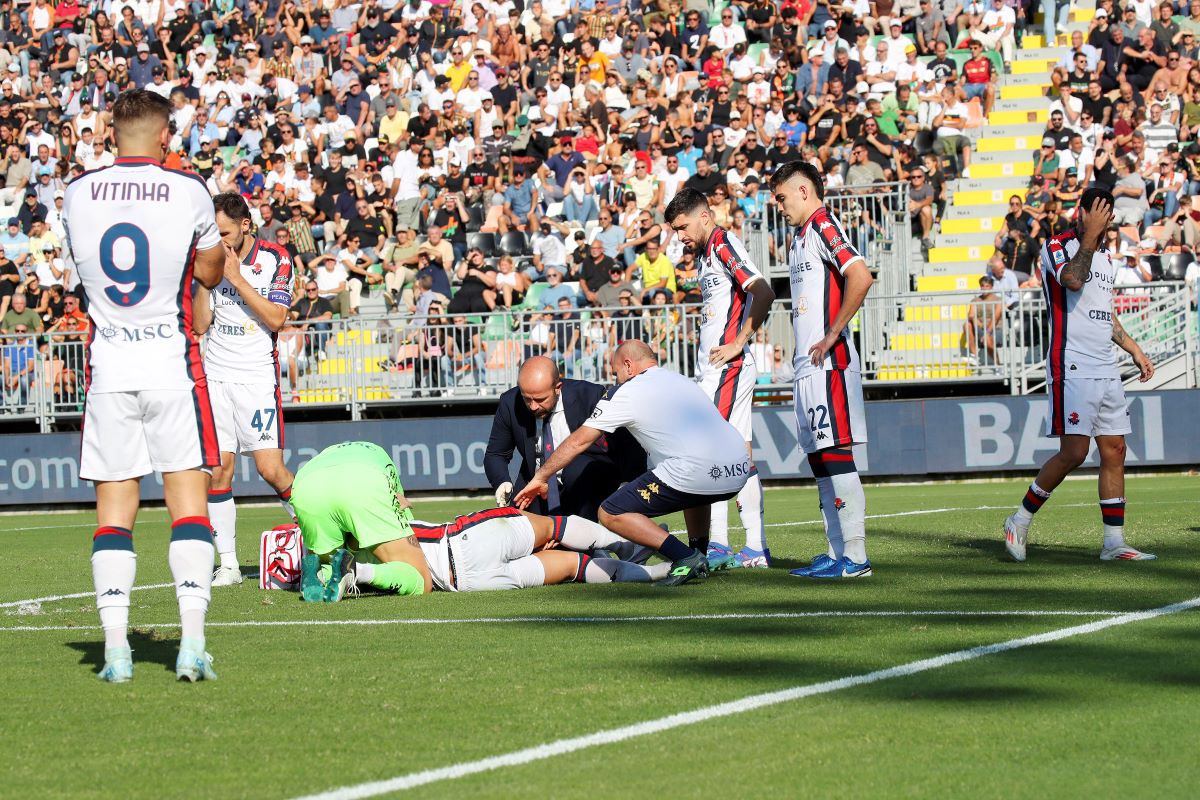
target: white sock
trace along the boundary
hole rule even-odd
[[[829,477],[818,477],[816,480],[828,546],[828,556],[835,561],[843,556],[843,534],[838,514],[835,505],[837,495],[834,489],[833,479]]]
[[[1029,488],[1025,497],[1015,512],[1015,522],[1022,527],[1029,527],[1035,514],[1050,496],[1050,492],[1043,489],[1034,481]]]
[[[231,489],[208,492],[208,515],[215,534],[216,549],[219,556],[221,567],[239,567],[236,551],[236,508]]]
[[[650,582],[664,578],[669,574],[671,564],[661,563],[651,566],[640,565],[614,559],[592,558],[586,563],[584,577],[585,583],[636,582]]]
[[[200,517],[189,517],[178,520],[173,524],[168,553],[169,565],[174,579],[181,618],[182,636],[186,638],[204,639],[204,621],[211,595],[211,589],[213,554],[212,531],[207,519]]]
[[[843,538],[843,556],[854,563],[864,563],[867,559],[865,544],[865,496],[859,474],[856,472],[834,475],[830,478],[836,495],[834,503]]]
[[[722,545],[728,548],[729,544],[728,517],[728,501],[724,500],[711,504],[709,543]]]
[[[629,544],[626,540],[596,522],[574,515],[555,518],[556,529],[552,535],[563,547],[571,550],[584,552],[598,548],[604,548],[622,543]]]
[[[746,539],[744,547],[761,552],[767,548],[764,527],[764,507],[762,483],[756,470],[750,476],[745,485],[739,492],[736,498],[742,524],[745,529]]]
[[[132,548],[132,531],[118,527],[102,526],[97,529],[93,541],[92,567],[97,607],[105,637],[106,649],[129,646],[127,635],[130,599],[136,572],[136,555]]]
[[[1125,545],[1124,528],[1125,497],[1100,500],[1100,505],[1103,521],[1104,541],[1102,546],[1106,549]]]
[[[122,648],[129,646],[128,637],[129,606],[106,606],[98,609],[102,627],[105,635],[105,649]]]
[[[355,581],[356,585],[367,585],[371,583],[375,575],[375,564],[356,562],[355,569]]]

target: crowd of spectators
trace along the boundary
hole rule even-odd
[[[1164,279],[1185,280],[1194,288],[1198,272],[1193,257],[1200,238],[1200,176],[1200,46],[1200,1],[1187,4],[1126,2],[1124,6],[1101,0],[1087,30],[1071,32],[1069,48],[1052,70],[1048,102],[1049,117],[1037,151],[1032,153],[1032,175],[1024,194],[1011,196],[988,271],[1000,289],[994,263],[1002,262],[1014,287],[1040,289],[1039,253],[1046,240],[1073,225],[1082,191],[1091,186],[1106,188],[1115,195],[1113,224],[1106,237],[1106,245],[1118,261],[1117,297],[1135,298],[1144,295],[1145,284]]]
[[[35,0],[27,6],[4,1],[0,48],[0,219],[9,223],[0,235],[0,330],[17,332],[9,315],[21,301],[45,329],[63,325],[66,296],[86,305],[62,242],[61,192],[74,175],[114,162],[109,111],[118,93],[133,86],[163,94],[173,106],[169,165],[199,173],[215,193],[233,189],[247,197],[261,236],[286,246],[298,266],[293,318],[320,334],[331,319],[359,314],[364,302],[425,319],[436,309],[452,319],[502,308],[556,314],[560,307],[619,306],[625,284],[634,306],[695,301],[694,265],[661,217],[667,202],[685,185],[707,193],[717,220],[738,234],[769,200],[763,183],[775,166],[803,158],[821,167],[833,192],[891,180],[908,182],[913,230],[930,246],[951,178],[970,173],[971,146],[965,128],[985,118],[998,98],[997,81],[1034,19],[1032,0],[740,0],[722,8],[690,0],[514,0],[454,3],[428,0],[131,0]],[[1131,204],[1158,216],[1162,239],[1190,247],[1200,235],[1200,212],[1177,202],[1193,185],[1191,133],[1197,124],[1196,4],[1184,24],[1140,18],[1150,5],[1131,3],[1129,38],[1143,49],[1114,47],[1127,23],[1103,0],[1104,13],[1055,74],[1059,123],[1051,122],[1054,152],[1038,156],[1039,183],[1021,203],[1043,234],[1055,226],[1047,205],[1067,221],[1072,187],[1137,175],[1154,184],[1143,196],[1121,192],[1121,219],[1132,220]],[[1068,5],[1062,0],[1043,0],[1044,33],[1052,36]],[[1082,153],[1068,132],[1083,135]]]

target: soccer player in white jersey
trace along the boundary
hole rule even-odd
[[[865,543],[865,497],[851,447],[867,441],[859,357],[848,327],[874,281],[863,257],[851,244],[843,228],[823,204],[824,189],[820,173],[808,163],[798,161],[785,164],[771,176],[771,190],[788,223],[796,227],[788,257],[793,308],[795,389],[794,398],[800,446],[806,454],[817,484],[829,550],[817,556],[809,566],[791,571],[796,576],[829,579],[866,577],[872,574]]]
[[[1131,432],[1127,402],[1113,344],[1130,354],[1143,382],[1154,376],[1154,366],[1123,328],[1113,308],[1112,294],[1116,271],[1111,253],[1102,248],[1104,234],[1112,219],[1113,194],[1093,187],[1082,194],[1075,226],[1047,241],[1041,252],[1043,288],[1050,314],[1050,335],[1047,353],[1047,383],[1049,402],[1045,435],[1059,438],[1059,452],[1045,462],[1017,510],[1004,521],[1006,551],[1015,561],[1024,562],[1030,524],[1053,490],[1087,458],[1093,437],[1100,457],[1098,484],[1103,530],[1102,560],[1151,560],[1155,558],[1124,543],[1124,483],[1125,435]]]
[[[767,280],[760,274],[743,245],[732,233],[717,225],[704,194],[692,189],[681,189],[665,209],[665,217],[686,249],[697,256],[703,305],[698,350],[698,382],[722,414],[744,437],[747,453],[752,457],[752,399],[758,372],[749,344],[767,317],[775,296]],[[755,468],[735,500],[747,538],[744,548],[734,555],[728,543],[728,503],[723,501],[713,505],[709,540],[690,543],[695,547],[706,547],[710,571],[727,566],[768,567],[771,558],[764,534],[763,485]]]
[[[131,535],[138,511],[140,478],[155,471],[162,473],[165,499],[172,522],[168,557],[181,614],[182,638],[175,672],[180,679],[215,678],[205,646],[204,623],[210,597],[214,542],[205,504],[211,470],[218,462],[216,434],[198,342],[191,329],[193,281],[210,288],[220,281],[224,256],[208,192],[201,178],[161,166],[171,135],[168,129],[169,102],[142,89],[122,93],[112,108],[118,155],[114,165],[82,174],[67,187],[62,215],[68,243],[88,299],[92,325],[85,371],[87,388],[79,475],[96,483],[98,527],[93,538],[92,566],[98,609],[105,636],[105,664],[98,677],[109,682],[128,682],[134,673],[127,632],[136,561]]]
[[[240,193],[228,192],[213,197],[216,221],[225,249],[224,278],[212,292],[196,293],[193,323],[196,335],[208,335],[204,360],[217,432],[221,463],[214,471],[208,498],[208,513],[214,529],[219,562],[212,579],[212,586],[241,584],[242,577],[236,554],[236,512],[232,491],[236,453],[251,453],[260,476],[275,490],[289,517],[294,516],[289,500],[293,476],[283,462],[284,433],[276,339],[287,318],[291,297],[292,263],[286,249],[252,235],[250,210]]]
[[[705,551],[687,546],[655,524],[652,518],[682,510],[690,541],[702,540],[709,532],[711,504],[733,498],[743,487],[753,467],[741,434],[721,416],[708,395],[692,380],[660,366],[646,343],[630,339],[617,347],[610,359],[617,383],[597,404],[591,416],[559,445],[512,502],[518,508],[526,508],[536,496],[546,497],[548,480],[604,435],[624,426],[647,453],[649,471],[622,486],[601,504],[598,522],[627,540],[656,550],[673,565],[669,575],[659,583],[672,586],[708,574]]]

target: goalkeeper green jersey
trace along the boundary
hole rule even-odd
[[[398,472],[386,451],[370,442],[347,442],[327,448],[301,467],[295,476],[291,498],[305,544],[309,551],[324,556],[341,547],[370,551],[380,544],[411,535],[411,510],[402,507],[397,496],[403,491]]]

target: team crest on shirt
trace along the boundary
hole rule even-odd
[[[258,276],[262,274],[263,267],[257,262],[252,265],[251,271],[253,275]]]
[[[809,305],[807,297],[801,296],[794,299],[794,310],[797,315],[804,315],[808,313]]]

